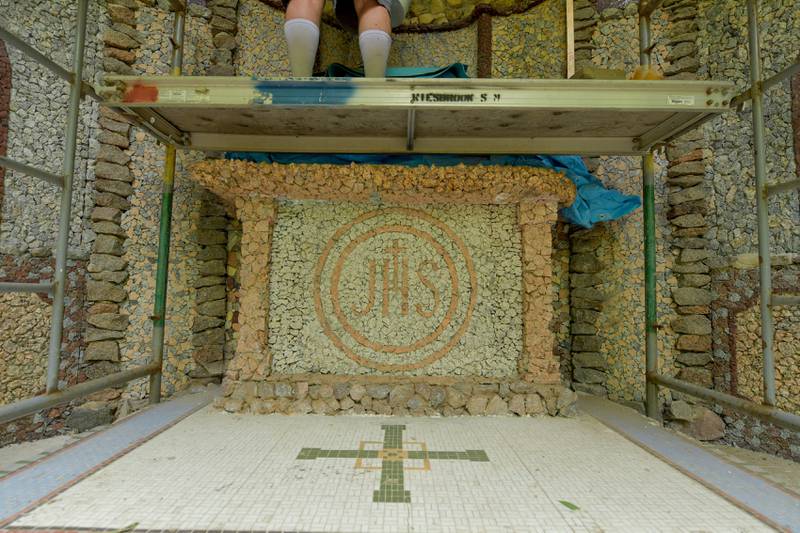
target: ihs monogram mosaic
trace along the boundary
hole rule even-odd
[[[269,340],[274,372],[283,373],[311,372],[365,374],[402,372],[423,375],[471,374],[505,377],[514,375],[521,350],[521,246],[515,208],[507,206],[376,206],[370,204],[287,202],[280,203],[273,238],[270,280]],[[482,354],[493,353],[490,365]]]
[[[381,429],[385,432],[383,441],[360,441],[358,449],[342,450],[331,450],[316,448],[303,448],[297,457],[298,460],[314,460],[320,458],[356,458],[354,469],[381,470],[379,489],[373,492],[373,503],[411,503],[411,492],[405,489],[404,471],[417,471],[430,472],[432,460],[464,460],[476,462],[490,462],[487,453],[483,450],[445,451],[436,451],[428,450],[427,443],[419,441],[403,441],[403,435],[406,425],[382,425]]]

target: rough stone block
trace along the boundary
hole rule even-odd
[[[712,350],[712,340],[710,335],[679,335],[677,343],[677,348],[682,351],[705,352]]]
[[[405,406],[410,399],[414,394],[414,389],[413,385],[407,384],[393,386],[389,396],[389,405],[393,407]]]
[[[127,262],[120,257],[104,254],[93,253],[90,257],[90,261],[87,268],[89,272],[114,271],[120,271],[127,268]]]
[[[383,400],[389,397],[391,389],[388,385],[382,384],[372,384],[366,386],[366,391],[369,396],[375,400]]]
[[[573,335],[596,335],[598,331],[596,326],[591,324],[583,323],[578,323],[572,322],[570,332]]]
[[[712,293],[708,290],[699,288],[689,287],[681,287],[672,290],[673,299],[678,305],[685,306],[709,305],[713,299]]]
[[[93,231],[97,234],[108,235],[124,238],[127,236],[125,232],[118,223],[107,221],[97,221],[92,223],[92,227]]]
[[[470,415],[476,416],[485,414],[489,399],[485,396],[473,396],[466,401],[466,409]]]
[[[105,341],[94,342],[87,345],[85,356],[85,361],[110,361],[115,362],[119,361],[119,347],[117,341],[113,340],[107,340]]]
[[[122,32],[108,27],[102,34],[102,39],[105,44],[112,47],[123,49],[130,49],[137,48],[140,46],[139,42]]]
[[[576,381],[584,383],[599,384],[604,384],[607,380],[607,373],[594,369],[577,367],[574,370],[573,374]]]
[[[194,360],[204,364],[213,363],[213,362],[222,361],[224,356],[224,349],[223,345],[220,344],[216,345],[205,345],[194,349],[193,354]]]
[[[206,316],[219,317],[224,317],[226,313],[226,300],[219,300],[215,301],[207,302],[197,305],[197,310],[198,314]]]
[[[460,408],[465,406],[468,398],[468,395],[461,391],[457,388],[452,386],[446,388],[446,401],[448,405],[452,408]]]
[[[700,274],[684,274],[679,277],[679,282],[681,286],[692,287],[704,287],[710,284],[712,278],[708,275]]]
[[[124,331],[127,327],[129,323],[129,319],[128,315],[125,315],[113,313],[103,313],[101,314],[92,314],[87,317],[87,322],[92,325],[102,329],[106,329],[120,331]]]
[[[696,335],[710,335],[712,332],[712,326],[710,321],[706,316],[700,315],[688,315],[684,316],[681,316],[675,319],[672,324],[674,330],[678,333],[682,333]]]
[[[693,201],[705,199],[708,194],[708,192],[703,184],[692,187],[683,189],[677,192],[669,194],[669,204],[672,205],[680,204]]]
[[[124,332],[120,331],[93,328],[88,326],[85,331],[85,341],[88,343],[110,340],[116,340],[124,338]]]
[[[525,410],[527,415],[532,416],[537,416],[546,413],[546,406],[543,400],[538,394],[534,393],[530,393],[525,396]]]
[[[107,402],[92,401],[73,408],[72,411],[65,421],[66,425],[72,430],[78,432],[83,432],[98,426],[112,424],[114,417],[114,409],[112,405]]]
[[[221,260],[210,261],[200,262],[198,266],[198,273],[202,276],[221,276],[225,275],[227,271],[226,269],[225,262]]]
[[[211,246],[207,246],[200,250],[198,254],[198,260],[203,261],[213,260],[218,259],[225,259],[227,256],[227,252],[224,246],[220,245],[213,245]]]
[[[195,297],[197,303],[203,303],[226,298],[226,287],[223,285],[215,285],[197,289]]]
[[[209,329],[223,326],[225,322],[223,319],[217,317],[201,316],[196,316],[193,321],[192,330],[193,333],[198,333]]]
[[[608,365],[605,357],[600,352],[577,352],[573,354],[572,361],[574,366],[579,367],[602,369],[606,369]]]
[[[598,352],[601,348],[602,343],[599,337],[592,335],[574,335],[572,339],[572,350],[578,352]]]
[[[582,273],[595,273],[600,271],[602,267],[597,258],[594,254],[576,254],[571,257],[570,266],[571,271]]]
[[[215,286],[216,285],[220,285],[224,286],[226,282],[226,278],[222,276],[204,276],[199,278],[193,283],[194,288],[199,288]]]
[[[699,367],[685,367],[680,369],[677,375],[678,379],[690,382],[710,389],[713,385],[712,371],[708,369]]]
[[[712,357],[711,353],[707,352],[700,353],[696,352],[682,352],[677,354],[676,361],[687,366],[704,366],[708,364],[712,361]]]
[[[355,402],[359,402],[367,393],[367,389],[361,384],[353,384],[350,389],[349,395]]]
[[[90,273],[91,278],[95,280],[101,281],[105,281],[110,282],[116,285],[122,285],[128,278],[128,273],[125,271],[101,271],[103,272]]]
[[[196,347],[211,345],[223,345],[225,341],[225,332],[224,328],[214,328],[193,335],[192,340],[192,345]]]
[[[108,159],[108,161],[98,161],[94,167],[94,173],[95,177],[113,181],[119,181],[125,183],[131,183],[133,180],[130,169],[126,166],[131,157],[114,145],[102,144],[97,158],[101,156]]]
[[[127,197],[133,194],[134,190],[130,184],[123,181],[118,181],[102,179],[97,179],[95,182],[95,190],[102,192],[107,192],[115,194],[122,197]]]
[[[227,235],[225,231],[205,229],[198,229],[196,232],[196,242],[201,245],[217,245],[227,243]]]
[[[104,254],[116,256],[121,256],[124,252],[124,241],[122,238],[112,235],[101,234],[97,236],[94,245],[94,252],[98,254]]]
[[[87,299],[90,301],[102,301],[121,302],[127,299],[127,292],[122,288],[109,282],[90,280],[87,283]]]
[[[508,406],[505,400],[503,400],[499,395],[495,395],[491,397],[491,398],[485,408],[485,414],[492,416],[503,416],[508,414]]]
[[[95,204],[99,206],[110,207],[126,211],[130,208],[130,202],[125,198],[115,194],[107,192],[97,192],[95,195]]]
[[[91,216],[91,220],[96,222],[101,221],[107,221],[118,225],[121,221],[121,212],[119,209],[108,207],[95,207],[92,211]]]
[[[691,161],[671,166],[668,170],[668,178],[677,177],[690,174],[697,175],[705,175],[705,163],[702,161]]]

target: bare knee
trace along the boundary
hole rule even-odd
[[[291,0],[286,9],[286,20],[289,20],[299,18],[310,20],[314,22],[319,26],[324,5],[325,0]]]
[[[359,20],[359,32],[375,29],[384,31],[387,33],[391,33],[391,24],[389,11],[375,0],[354,0],[354,7]]]

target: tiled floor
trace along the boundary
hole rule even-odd
[[[525,531],[770,531],[765,525],[586,415],[575,419],[471,418],[291,417],[224,414],[206,407],[13,523],[11,527],[70,528],[200,529],[322,531]]]

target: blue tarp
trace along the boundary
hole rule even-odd
[[[354,163],[410,166],[454,166],[462,163],[466,165],[494,165],[542,167],[561,171],[576,184],[577,193],[575,202],[569,207],[561,209],[560,214],[565,221],[587,228],[597,223],[620,218],[640,207],[641,203],[639,196],[624,195],[619,191],[607,188],[593,175],[589,172],[581,158],[576,156],[470,156],[448,155],[363,155],[268,153],[247,152],[228,152],[226,158],[258,162],[289,164],[289,163],[344,164]],[[420,68],[388,68],[387,77],[468,78],[466,65],[455,63],[444,67]],[[363,71],[335,63],[326,70],[327,77],[363,77]]]

